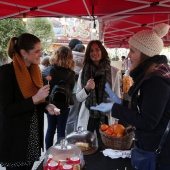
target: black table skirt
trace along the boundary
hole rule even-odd
[[[84,170],[132,170],[130,160],[129,158],[124,158],[112,159],[108,157],[105,157],[101,151],[97,151],[96,153],[89,155],[84,156],[85,163]],[[37,170],[43,170],[43,163],[42,163],[38,166]]]

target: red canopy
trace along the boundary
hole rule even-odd
[[[33,0],[35,1],[29,0],[25,1],[21,0],[4,0],[0,2],[0,8],[1,10],[0,15],[0,19],[12,17],[23,17],[24,12],[27,17],[74,17],[86,19],[93,21],[95,15],[95,20],[99,20],[99,38],[104,42],[105,46],[110,47],[126,47],[128,38],[140,30],[145,29],[152,29],[153,26],[158,23],[165,23],[169,24],[170,20],[170,0],[162,0],[158,1],[152,0],[93,0]],[[170,40],[169,38],[170,34],[163,38],[166,46],[170,45]]]

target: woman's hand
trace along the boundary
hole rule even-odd
[[[49,95],[50,87],[49,85],[44,85],[46,86],[41,87],[35,95],[33,96],[32,97],[34,103],[37,103],[43,99],[44,99]]]
[[[114,104],[115,103],[102,103],[96,106],[91,106],[90,108],[91,110],[95,110],[103,112],[103,113],[111,111]]]
[[[55,105],[51,104],[48,104],[45,109],[47,110],[49,114],[54,115],[60,115],[60,109],[58,109]]]
[[[105,90],[109,96],[110,97],[106,99],[109,100],[111,102],[118,103],[116,104],[121,104],[122,102],[122,101],[112,90],[108,82],[107,84],[106,82],[105,86]]]
[[[86,85],[85,88],[89,93],[91,89],[92,91],[95,87],[95,83],[93,78],[92,78],[88,80]]]

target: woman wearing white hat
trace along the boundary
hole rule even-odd
[[[170,119],[170,68],[167,63],[168,63],[167,57],[163,55],[160,55],[164,45],[161,38],[167,34],[170,26],[166,24],[158,24],[151,30],[144,30],[137,33],[129,39],[129,45],[130,51],[128,56],[131,60],[132,66],[130,74],[134,81],[134,85],[130,89],[128,93],[131,99],[128,103],[128,107],[125,103],[127,102],[123,101],[116,96],[111,90],[107,84],[105,89],[109,96],[112,103],[103,103],[95,107],[95,106],[90,108],[94,110],[99,110],[104,112],[112,110],[112,116],[125,121],[132,125],[136,127],[135,134],[136,139],[135,146],[145,151],[149,151],[153,152],[157,149],[163,135]],[[157,157],[156,164],[156,168],[149,168],[152,170],[170,170],[170,132],[169,132],[162,146],[162,149],[160,153]],[[135,167],[133,169],[143,170],[145,168]],[[135,160],[132,156],[132,162]],[[147,164],[145,162],[142,166]]]

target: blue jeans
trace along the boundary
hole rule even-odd
[[[77,127],[78,117],[81,105],[81,102],[78,101],[76,97],[76,94],[72,94],[73,102],[74,100],[74,105],[70,106],[70,110],[67,122],[66,129],[66,134],[70,134],[72,132],[77,130]]]
[[[53,115],[47,114],[47,118],[48,124],[45,140],[46,146],[46,150],[53,145],[53,141],[55,133],[56,133],[56,128],[57,130],[57,139],[58,141],[60,137],[61,138],[65,137],[65,134],[66,124],[69,112],[70,109],[68,108],[64,109],[61,109],[60,111],[60,115],[56,116],[57,115]]]

